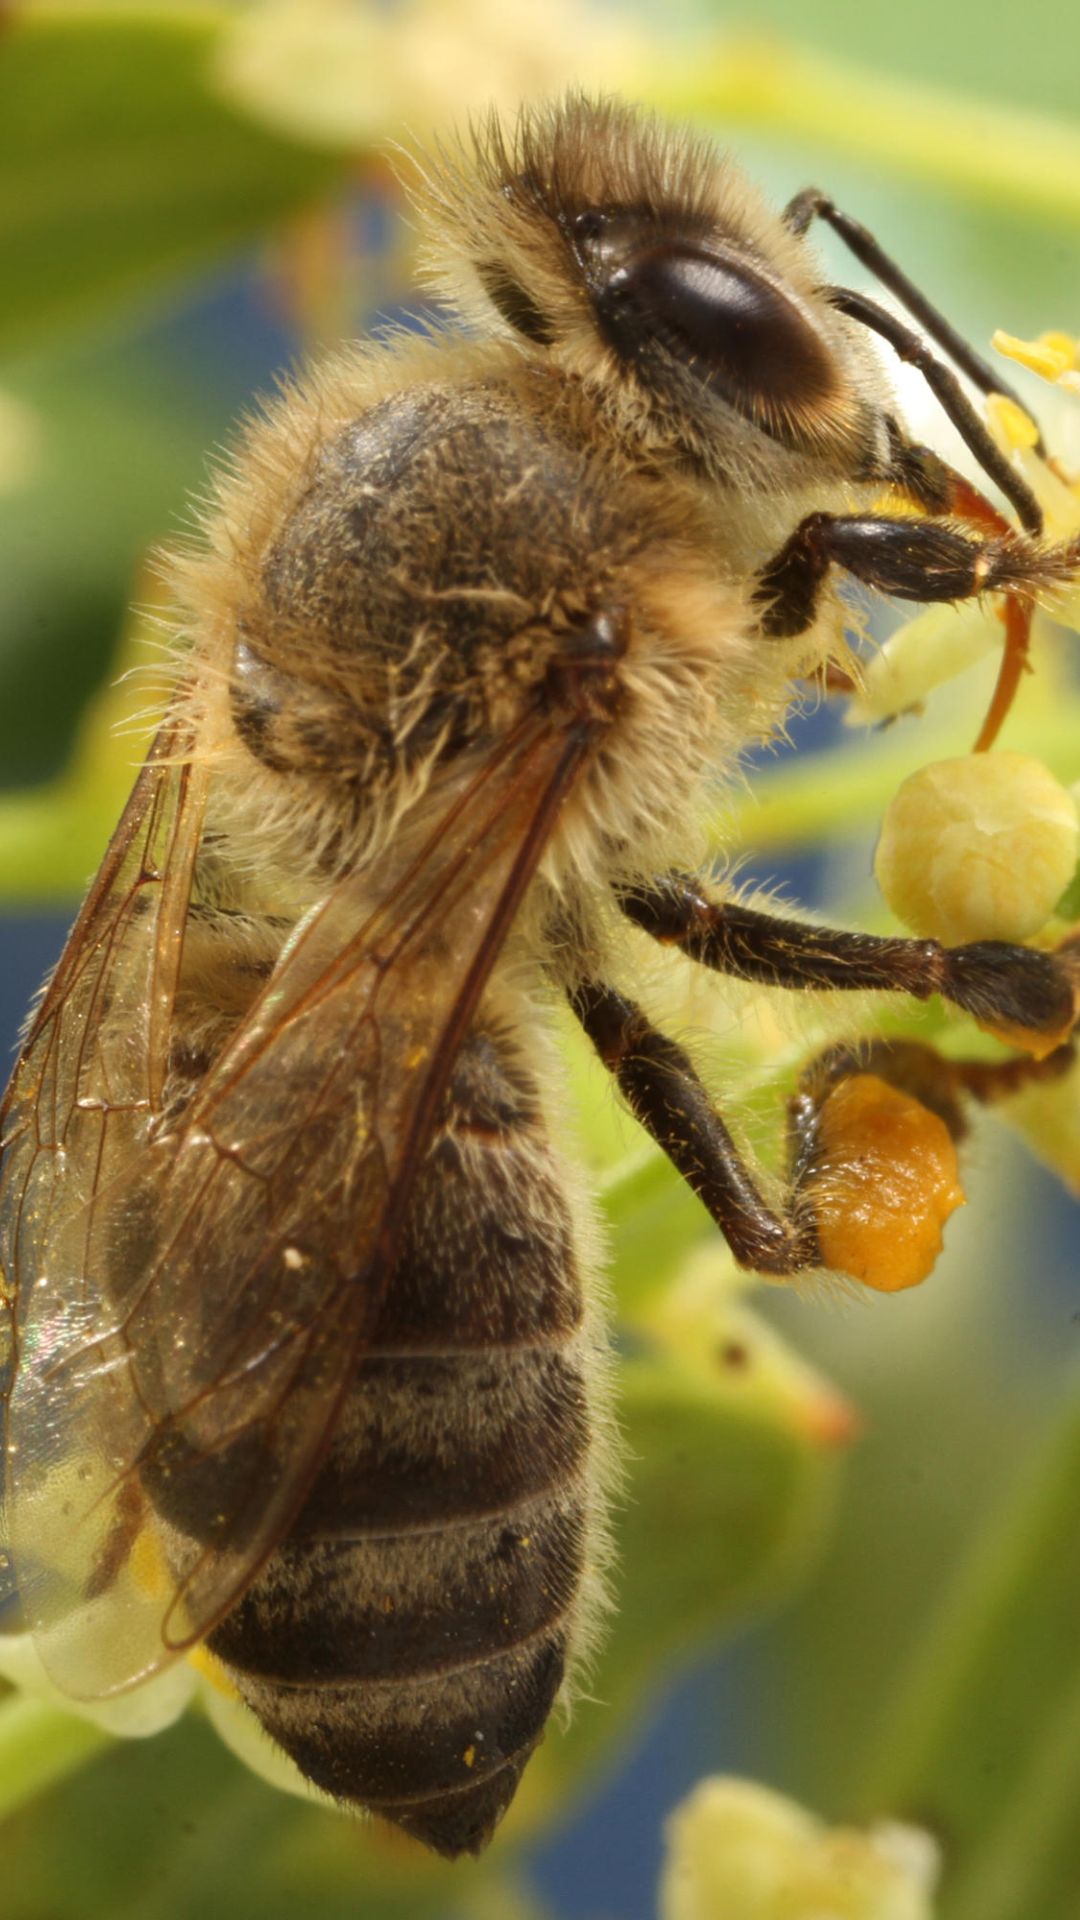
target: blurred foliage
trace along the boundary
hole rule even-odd
[[[1075,1520],[1080,1473],[1080,1401],[1074,1395],[1022,1468],[984,1540],[977,1543],[944,1603],[912,1671],[905,1674],[890,1718],[885,1722],[863,1793],[863,1806],[912,1813],[946,1841],[948,1920],[1005,1920],[1075,1912],[1080,1876],[1080,1675],[1076,1632],[1080,1609],[1080,1535]]]
[[[0,244],[5,262],[0,357],[37,345],[50,330],[84,324],[96,313],[125,300],[145,303],[164,284],[252,241],[341,177],[344,161],[276,137],[229,108],[208,83],[209,63],[225,17],[219,9],[187,6],[124,11],[57,7],[13,8],[0,59]]]
[[[0,35],[0,780],[0,897],[24,903],[72,898],[96,863],[141,747],[115,725],[154,702],[156,600],[146,549],[174,533],[209,446],[271,368],[374,300],[391,310],[409,285],[408,245],[379,242],[401,207],[379,148],[498,97],[504,104],[577,79],[743,132],[770,186],[823,178],[983,329],[1077,324],[1080,130],[1073,116],[1080,24],[1050,0],[997,34],[983,9],[912,0],[902,16],[819,0],[811,22],[797,0],[761,0],[752,35],[711,7],[671,14],[431,0],[388,6],[260,0],[249,6],[41,4],[7,6]],[[88,1723],[21,1695],[0,1702],[4,1920],[284,1919],[286,1913],[539,1920],[522,1864],[625,1752],[675,1666],[787,1595],[829,1533],[834,1444],[852,1430],[843,1402],[745,1302],[698,1204],[655,1156],[633,1146],[580,1052],[573,1063],[610,1230],[624,1343],[620,1380],[631,1480],[618,1512],[618,1614],[572,1731],[551,1730],[490,1860],[452,1874],[394,1840],[271,1790],[239,1765],[194,1713],[156,1741],[112,1743]],[[872,1411],[829,1565],[771,1654],[770,1698],[745,1746],[840,1816],[894,1811],[929,1821],[946,1846],[942,1920],[1074,1920],[1080,1898],[1075,1815],[1080,1776],[1074,1527],[1078,1395],[1047,1307],[1037,1336],[985,1279],[993,1264],[974,1223],[958,1230],[973,1282],[829,1333],[797,1308],[799,1344],[828,1347]],[[968,747],[992,661],[931,702],[926,716],[818,757],[777,759],[716,823],[724,845],[763,865],[792,851],[826,856],[832,914],[883,926],[882,905],[865,887],[868,837],[889,793],[916,763]],[[1073,665],[1048,645],[1011,720],[1007,741],[1075,780],[1080,720]],[[806,1023],[760,1042],[748,998],[721,1037],[751,1131],[778,1133],[783,1077],[807,1048]],[[928,1601],[994,1493],[1006,1456],[1052,1388],[1063,1402],[1055,1434],[977,1547],[940,1618]],[[1078,1090],[1063,1082],[1064,1111],[1015,1115],[1048,1158],[1076,1163]],[[897,1671],[905,1673],[886,1733],[871,1724]],[[117,691],[98,690],[116,662],[146,667]]]

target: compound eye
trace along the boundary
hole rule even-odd
[[[826,345],[796,305],[770,283],[743,264],[705,250],[682,245],[658,244],[633,256],[611,274],[594,295],[601,327],[610,344],[625,358],[639,358],[652,343],[660,342],[701,380],[712,385],[742,411],[773,426],[821,403],[835,388],[835,374]]]

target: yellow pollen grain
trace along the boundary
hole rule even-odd
[[[199,1645],[188,1656],[189,1664],[208,1681],[217,1693],[228,1700],[239,1700],[240,1696],[238,1690],[229,1677],[221,1662],[204,1647]]]
[[[130,1557],[130,1570],[133,1583],[144,1594],[152,1599],[165,1598],[170,1590],[170,1579],[164,1558],[153,1534],[143,1531],[134,1540]]]
[[[988,424],[999,446],[1006,452],[1034,449],[1038,439],[1038,429],[1031,417],[1017,402],[1005,395],[991,393],[985,402]]]
[[[1055,381],[1076,366],[1076,346],[1069,336],[1058,332],[1045,333],[1036,341],[1026,341],[999,329],[993,335],[992,343],[997,351],[1049,381]]]
[[[475,1762],[476,1754],[476,1750],[475,1746],[471,1745],[464,1750],[462,1757],[463,1762],[466,1767],[471,1769]]]
[[[1067,356],[1071,368],[1080,365],[1080,342],[1062,330],[1047,330],[1039,336],[1040,344],[1052,352],[1061,352]]]

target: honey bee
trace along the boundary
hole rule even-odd
[[[418,185],[453,321],[344,351],[286,389],[245,432],[194,546],[170,565],[183,623],[172,702],[29,1033],[3,1109],[2,1279],[10,1320],[3,1531],[24,1611],[52,1677],[75,1698],[110,1695],[205,1641],[270,1736],[327,1795],[377,1812],[448,1857],[488,1842],[589,1634],[605,1551],[607,1381],[591,1207],[560,1134],[555,1008],[568,1001],[637,1118],[702,1198],[743,1266],[779,1278],[822,1266],[823,1116],[859,1065],[853,1051],[816,1061],[792,1104],[790,1182],[783,1205],[770,1205],[686,1054],[634,1002],[617,933],[626,920],[719,972],[784,988],[897,988],[1026,1032],[1064,1036],[1074,1019],[1073,977],[1061,956],[990,943],[957,948],[808,927],[751,910],[708,879],[710,799],[747,745],[775,734],[804,680],[835,664],[840,574],[899,597],[947,601],[996,589],[1012,596],[1001,708],[1035,590],[1076,574],[1080,555],[1042,542],[1039,510],[926,335],[982,389],[1000,384],[861,229],[816,192],[774,212],[707,142],[618,103],[573,97],[435,154]],[[872,333],[920,367],[1021,526],[904,431]],[[875,1042],[874,1070],[959,1128],[964,1096],[991,1098],[994,1072]],[[806,236],[814,216],[831,223],[920,321],[919,335],[867,297],[829,284]]]

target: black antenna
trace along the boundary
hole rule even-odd
[[[889,257],[872,234],[861,223],[845,213],[819,189],[809,187],[798,193],[783,211],[784,222],[798,235],[806,232],[814,216],[827,221],[849,249],[899,301],[981,392],[1002,394],[1029,412],[1016,392],[964,338]],[[1045,448],[1040,434],[1036,442],[1036,451],[1045,458]]]
[[[827,288],[826,293],[831,304],[888,340],[901,360],[917,368],[981,466],[1015,508],[1022,525],[1031,535],[1042,535],[1044,524],[1042,510],[1030,487],[998,447],[953,372],[929,350],[922,337],[868,297],[846,288]]]

